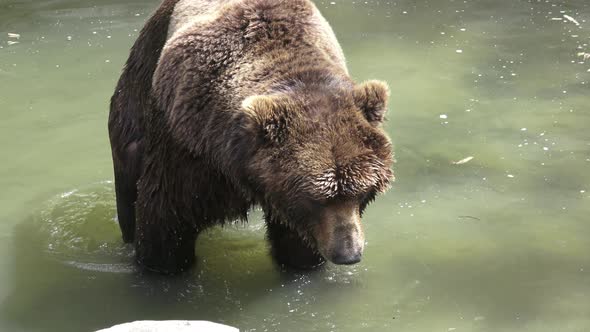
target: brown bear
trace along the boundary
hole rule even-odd
[[[311,0],[165,0],[145,25],[133,47],[111,102],[109,129],[114,165],[118,217],[124,241],[134,242],[137,262],[145,268],[165,273],[176,273],[187,269],[194,261],[194,245],[198,234],[209,226],[246,219],[248,210],[257,205],[263,208],[272,255],[278,263],[301,268],[315,267],[327,260],[337,264],[352,264],[360,261],[365,241],[360,218],[368,203],[388,188],[393,177],[391,142],[381,128],[389,91],[385,83],[374,81],[357,84],[349,77],[342,51],[331,28]]]

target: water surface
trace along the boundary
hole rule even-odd
[[[140,272],[132,263],[132,249],[122,243],[116,222],[110,153],[106,128],[109,99],[129,49],[139,30],[158,0],[68,0],[0,0],[0,152],[0,331],[87,331],[137,319],[205,319],[233,325],[245,331],[590,331],[590,109],[590,63],[583,54],[590,51],[590,4],[586,1],[443,0],[355,1],[316,1],[319,7],[332,24],[347,55],[352,75],[358,80],[377,78],[389,81],[393,94],[386,127],[395,144],[397,181],[393,189],[370,207],[365,217],[367,244],[363,263],[350,267],[327,266],[310,274],[279,270],[269,258],[260,211],[252,211],[250,224],[210,230],[198,239],[196,268],[183,275],[169,278]],[[21,34],[18,40],[7,33]]]

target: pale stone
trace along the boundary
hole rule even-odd
[[[216,323],[204,321],[137,321],[135,322],[127,323],[100,330],[95,332],[168,332],[170,331],[181,332],[240,332],[236,328]]]

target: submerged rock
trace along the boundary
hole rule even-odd
[[[135,322],[127,323],[100,330],[95,332],[166,332],[170,331],[181,332],[239,332],[237,328],[232,327],[216,323],[205,321],[137,321]]]

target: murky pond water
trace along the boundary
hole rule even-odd
[[[0,0],[0,188],[0,331],[86,331],[137,319],[204,319],[230,324],[248,331],[590,331],[590,56],[590,3],[585,0],[480,0],[316,1],[335,29],[348,57],[351,72],[356,79],[381,78],[391,83],[392,99],[387,128],[396,144],[396,183],[392,191],[372,205],[365,217],[367,244],[363,263],[352,267],[327,266],[310,274],[279,270],[269,259],[260,212],[253,211],[250,225],[210,230],[197,243],[197,266],[187,274],[170,278],[139,272],[131,262],[132,249],[122,243],[116,222],[111,162],[106,129],[108,101],[129,48],[157,1]]]

